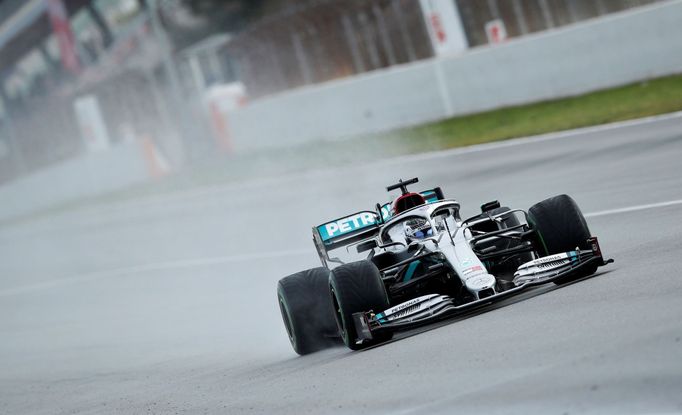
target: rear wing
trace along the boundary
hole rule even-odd
[[[312,228],[314,243],[323,266],[328,267],[329,262],[343,263],[337,258],[329,258],[329,252],[335,249],[348,246],[375,237],[378,233],[381,225],[392,217],[391,203],[389,202],[380,207],[381,216],[378,212],[368,211],[362,211],[324,223]],[[439,187],[420,192],[420,194],[426,199],[427,203],[433,203],[444,199],[442,191]]]
[[[313,228],[313,234],[315,243],[321,256],[324,251],[324,256],[329,260],[327,255],[328,251],[351,244],[355,242],[375,236],[378,232],[382,220],[376,212],[366,211],[362,211],[320,225]]]

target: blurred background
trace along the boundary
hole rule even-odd
[[[634,45],[658,49],[660,57],[680,46],[671,28],[651,26],[656,16],[633,18],[633,25],[623,21],[620,28],[607,20],[662,0],[317,0],[303,1],[271,0],[216,1],[204,0],[1,0],[0,5],[0,186],[41,171],[62,181],[61,195],[43,195],[46,205],[117,190],[198,165],[239,165],[239,158],[270,149],[314,146],[327,140],[373,134],[502,107],[569,96],[673,73],[680,69],[673,55],[667,62],[644,60]],[[532,38],[526,46],[509,46],[491,54],[491,49],[522,37]],[[569,48],[576,59],[563,63],[550,55]],[[96,184],[78,182],[77,177],[85,167]],[[560,30],[584,22],[588,25],[569,34]],[[380,82],[369,81],[376,72],[386,75]],[[21,210],[41,203],[30,199]],[[650,32],[635,32],[638,24]],[[553,41],[543,33],[557,33]],[[578,75],[576,82],[561,81]],[[587,78],[582,70],[595,72]]]
[[[494,404],[505,414],[514,398],[547,404],[517,413],[580,413],[595,400],[615,404],[595,413],[679,413],[680,367],[680,266],[682,206],[682,0],[0,0],[0,413],[392,413],[403,404],[420,413],[443,397],[471,405]],[[311,226],[389,201],[385,185],[419,176],[418,190],[442,186],[446,196],[462,203],[462,217],[478,214],[480,204],[497,198],[505,206],[524,209],[554,194],[567,193],[576,199],[606,254],[616,259],[614,271],[425,333],[355,355],[339,348],[297,360],[280,319],[275,293],[276,281],[289,274],[321,265],[310,239]],[[629,399],[649,396],[646,407],[629,406]],[[540,134],[553,136],[498,143],[488,143]],[[448,400],[443,414],[460,405]],[[557,396],[571,401],[557,409]]]

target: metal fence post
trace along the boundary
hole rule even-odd
[[[497,2],[497,0],[487,0],[488,7],[493,18],[495,19],[499,19],[502,17],[501,16]]]
[[[386,24],[383,13],[377,4],[374,4],[372,8],[374,16],[378,23],[378,27],[384,50],[385,50],[389,66],[393,66],[396,62],[395,54],[391,40],[387,30]]]
[[[577,22],[579,19],[575,3],[575,0],[565,0],[565,1],[568,11],[570,17],[571,23]]]
[[[524,35],[528,33],[528,27],[523,8],[519,0],[513,0],[513,4],[512,2],[514,12],[519,28],[521,35]]]
[[[391,4],[393,8],[393,11],[397,18],[401,36],[406,49],[408,61],[409,62],[416,60],[416,54],[414,45],[411,36],[407,30],[404,15],[401,8],[398,0],[393,0]]]
[[[361,73],[365,71],[364,63],[363,63],[358,46],[358,43],[353,26],[353,24],[350,18],[347,13],[344,13],[342,17],[342,24],[344,28],[345,35],[350,51],[356,73]]]
[[[376,69],[382,66],[381,65],[378,50],[376,44],[372,35],[368,17],[365,12],[360,12],[358,16],[358,20],[362,26],[362,30],[364,42],[368,52],[372,69]]]
[[[542,13],[545,23],[546,28],[551,28],[555,27],[555,23],[552,14],[551,10],[548,5],[547,0],[539,0],[539,2]]]
[[[275,90],[283,90],[289,88],[289,82],[283,72],[279,54],[279,50],[272,41],[272,39],[260,39],[264,42],[262,47],[266,50],[265,55],[269,58],[272,68],[275,72],[276,76],[275,85]]]
[[[603,15],[608,13],[608,9],[607,9],[605,4],[604,4],[603,0],[596,0],[596,4],[598,15]]]
[[[174,119],[179,122],[181,149],[183,159],[192,156],[189,152],[190,148],[188,144],[191,128],[187,119],[187,111],[184,107],[182,94],[178,72],[173,60],[170,42],[160,20],[158,0],[146,0],[147,4],[147,8],[150,18],[153,33],[162,50],[162,58],[165,72],[170,82],[173,105]]]
[[[309,61],[308,60],[303,47],[300,34],[295,32],[291,32],[291,40],[293,45],[294,51],[299,68],[304,84],[308,85],[312,83],[312,78]]]
[[[312,64],[310,64],[312,82],[316,82],[318,80],[324,80],[329,70],[329,57],[320,39],[321,35],[316,23],[313,21],[306,23],[306,30],[313,43],[312,50],[313,55],[312,58]]]

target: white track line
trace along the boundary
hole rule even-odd
[[[211,265],[232,263],[248,261],[274,259],[295,256],[306,256],[314,254],[312,249],[298,249],[296,250],[288,250],[214,257],[189,259],[160,262],[117,268],[72,276],[56,280],[17,287],[4,290],[0,290],[0,297],[3,297],[32,292],[73,284],[114,277],[119,277],[158,271],[183,269]],[[600,211],[584,214],[588,218],[612,215],[673,206],[682,205],[682,200],[673,200],[664,202],[632,206],[623,208]]]
[[[682,204],[682,200],[673,200],[664,202],[649,204],[640,205],[622,208],[595,212],[590,213],[583,215],[586,217],[593,217],[606,216],[616,214],[632,212],[650,209],[660,208]]]

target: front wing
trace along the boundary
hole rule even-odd
[[[456,306],[454,299],[446,295],[432,294],[418,297],[378,313],[371,312],[359,312],[353,314],[354,323],[359,341],[369,341],[379,332],[404,330],[452,317],[466,311],[496,302],[519,293],[529,288],[577,275],[594,266],[603,266],[613,262],[612,258],[604,261],[597,238],[592,238],[588,241],[592,250],[578,250],[542,258],[520,267],[515,276],[514,281],[517,286],[489,297]]]

